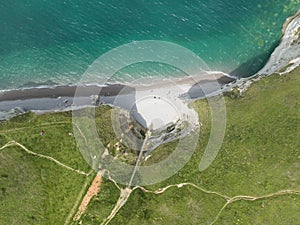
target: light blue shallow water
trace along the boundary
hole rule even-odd
[[[0,6],[0,89],[17,88],[25,86],[29,87],[38,84],[69,84],[76,83],[91,63],[102,54],[120,45],[139,40],[160,40],[174,42],[191,50],[201,57],[209,66],[213,70],[219,70],[239,76],[248,76],[260,69],[280,40],[282,26],[286,18],[294,14],[299,8],[299,0],[284,1],[280,0],[232,0],[228,1],[214,0],[154,0],[150,1],[142,0],[91,0],[87,1],[75,0],[22,0],[2,0]],[[137,73],[147,76],[172,76],[170,70],[160,67],[152,70],[142,66],[133,66],[131,70],[117,74],[126,80],[128,76],[135,77]]]

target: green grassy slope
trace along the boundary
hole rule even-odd
[[[153,190],[173,184],[185,182],[192,182],[208,190],[216,191],[231,197],[239,195],[262,196],[285,189],[300,190],[300,159],[299,124],[300,108],[299,104],[300,88],[300,68],[292,73],[282,77],[275,75],[265,78],[254,84],[242,97],[233,99],[226,97],[227,113],[227,128],[223,145],[216,159],[210,167],[204,172],[199,172],[198,166],[209,136],[209,110],[205,101],[195,101],[194,106],[198,112],[203,126],[198,148],[191,161],[177,174],[164,182],[147,188]],[[192,187],[184,187],[180,189],[173,188],[161,195],[146,194],[141,191],[135,191],[125,206],[110,224],[210,224],[225,203],[224,199],[214,195],[208,195]],[[300,224],[298,213],[300,209],[300,197],[296,195],[285,195],[251,202],[245,201],[238,201],[228,206],[219,217],[215,224]],[[83,220],[83,224],[98,224],[104,216],[108,216],[107,208],[112,208],[115,201],[108,201],[110,194],[103,188],[100,194],[90,207]],[[151,164],[163,157],[175,147],[174,142],[158,148],[146,164]]]
[[[197,101],[192,104],[198,112],[202,123],[201,136],[196,152],[186,166],[177,174],[163,182],[146,188],[153,190],[173,184],[191,182],[207,190],[217,191],[230,197],[240,195],[261,196],[287,189],[300,190],[300,160],[299,125],[300,67],[289,75],[283,76],[273,75],[253,84],[250,89],[239,98],[226,97],[227,115],[227,127],[224,142],[216,159],[210,167],[203,172],[199,172],[198,166],[210,134],[210,112],[206,101]],[[65,169],[50,161],[28,154],[18,147],[9,147],[0,151],[0,224],[64,224],[78,198],[84,182],[91,182],[92,176],[87,177]],[[191,186],[172,188],[160,195],[156,195],[135,190],[127,203],[112,221],[111,224],[210,224],[226,202],[224,198],[203,192]],[[9,141],[14,140],[22,144],[31,151],[52,157],[73,168],[87,172],[91,169],[85,162],[77,148],[72,132],[71,112],[40,115],[28,114],[0,123],[0,148]],[[237,201],[229,205],[220,215],[215,224],[300,224],[298,213],[300,209],[300,196],[291,194],[251,201]],[[92,202],[82,220],[83,224],[100,224],[109,214],[119,196],[119,190],[109,181],[104,181],[99,194]],[[110,123],[110,107],[102,107],[97,110],[100,137],[105,144],[116,142]],[[151,165],[172,152],[177,143],[168,143],[153,151],[152,156],[146,163]],[[39,134],[40,130],[46,131],[44,137]]]
[[[0,153],[0,224],[63,224],[72,208],[75,203],[86,177],[63,168],[51,161],[28,154],[19,147],[10,147],[3,149]],[[37,116],[30,114],[25,115],[15,118],[8,122],[2,122],[0,126],[0,145],[2,146],[8,141],[14,140],[22,144],[28,149],[37,153],[53,157],[63,163],[74,168],[88,172],[90,169],[85,163],[78,151],[73,137],[68,134],[72,130],[70,113],[68,113]],[[46,131],[44,136],[39,135],[41,130]]]

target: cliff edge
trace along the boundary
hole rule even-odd
[[[300,10],[296,15],[290,18],[289,17],[283,27],[283,35],[279,46],[275,49],[266,65],[257,73],[260,75],[270,75],[274,73],[284,74],[289,72],[293,70],[300,65]]]

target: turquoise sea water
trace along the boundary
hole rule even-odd
[[[249,76],[261,68],[280,40],[282,26],[286,18],[296,13],[300,6],[300,0],[226,0],[151,0],[91,0],[87,1],[75,0],[2,0],[0,6],[0,89],[16,88],[38,84],[69,84],[76,83],[91,63],[102,54],[120,45],[139,40],[160,40],[174,42],[191,50],[201,57],[209,66],[213,70],[220,70],[238,76]],[[124,77],[134,75],[135,71],[131,69],[132,75],[127,71]],[[145,72],[145,76],[153,75],[152,72]],[[144,70],[137,66],[140,74]],[[124,76],[120,72],[118,76]]]

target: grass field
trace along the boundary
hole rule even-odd
[[[299,212],[300,208],[300,158],[299,125],[300,67],[290,74],[283,76],[273,75],[253,84],[250,89],[240,97],[226,97],[227,117],[227,125],[225,137],[222,147],[215,161],[206,171],[199,172],[199,163],[210,134],[210,112],[206,101],[200,100],[192,104],[198,112],[202,124],[200,140],[195,153],[187,165],[175,175],[161,183],[146,188],[153,191],[169,185],[184,183],[195,184],[185,186],[181,188],[173,187],[161,194],[147,193],[139,189],[134,191],[126,204],[111,222],[111,224],[210,224],[216,219],[215,224],[282,224],[295,225],[300,224]],[[80,193],[85,183],[90,184],[95,174],[83,175],[65,168],[50,160],[34,155],[30,155],[17,145],[0,150],[0,224],[51,224],[56,225],[70,223],[83,196]],[[33,152],[46,156],[52,157],[67,166],[87,174],[91,171],[77,148],[72,129],[72,116],[70,112],[48,114],[36,116],[32,113],[17,117],[7,122],[0,122],[0,148],[10,141],[14,140]],[[92,201],[82,219],[82,224],[100,224],[109,215],[119,196],[119,191],[110,180],[104,180],[99,194]],[[97,111],[98,132],[104,144],[113,144],[117,141],[111,128],[109,107],[100,107]],[[146,163],[153,164],[172,152],[177,143],[168,143],[153,151],[152,156]],[[204,191],[213,191],[231,198],[236,196],[263,197],[257,199],[247,200],[238,197],[218,214],[227,201],[221,196]],[[264,196],[285,190],[298,190],[298,194],[288,192],[272,196]],[[41,130],[45,131],[44,136],[39,135]]]

